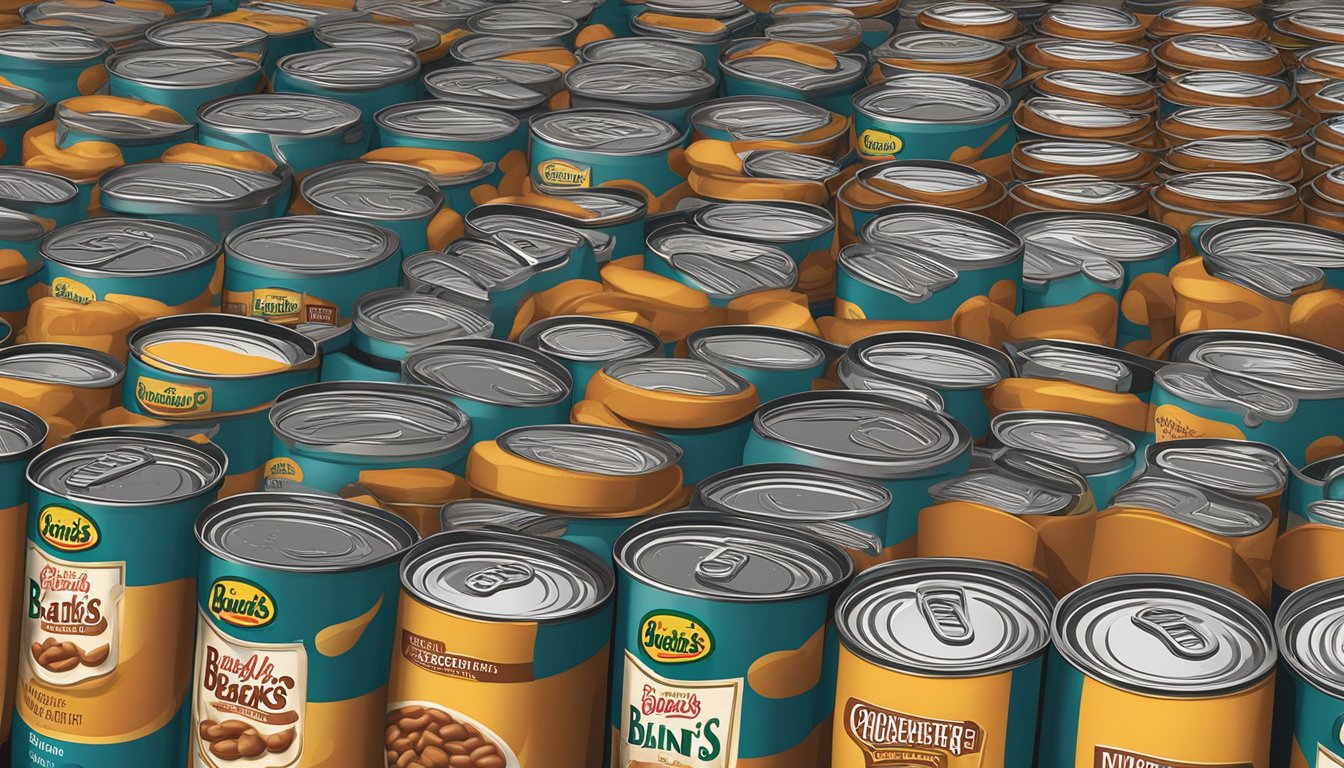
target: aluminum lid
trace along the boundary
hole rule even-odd
[[[661,259],[692,286],[716,298],[731,299],[759,291],[794,288],[798,277],[798,264],[783,250],[770,244],[731,239],[707,233],[689,225],[671,224],[656,230],[647,236],[647,258]]]
[[[1068,381],[1112,392],[1146,391],[1151,385],[1151,369],[1161,364],[1156,362],[1149,367],[1138,357],[1097,345],[1046,340],[1035,343],[1028,343],[1009,349],[1021,377]]]
[[[1152,444],[1146,450],[1145,464],[1165,475],[1241,498],[1255,498],[1281,492],[1285,487],[1292,469],[1280,451],[1266,444],[1240,440],[1213,438],[1189,438]]]
[[[915,30],[896,34],[873,49],[873,55],[879,60],[892,59],[898,62],[963,63],[982,62],[1006,55],[1007,47],[1000,42],[951,32],[932,30]]]
[[[754,416],[754,430],[759,437],[774,442],[783,443],[804,454],[817,466],[867,478],[890,479],[921,475],[944,466],[969,452],[971,447],[970,434],[964,426],[947,415],[923,409],[879,393],[851,391],[816,391],[781,397],[762,406]]]
[[[590,552],[566,541],[490,530],[453,530],[429,537],[408,552],[401,571],[402,586],[407,594],[431,607],[476,620],[547,623],[579,619],[609,604],[614,590],[614,574]]]
[[[125,374],[125,365],[119,360],[103,352],[68,344],[50,343],[31,343],[14,346],[0,351],[0,377],[86,388],[110,387],[121,381]]]
[[[993,508],[1015,516],[1042,516],[1065,515],[1078,511],[1080,502],[1089,491],[1086,482],[1074,469],[1052,457],[1011,448],[1006,448],[989,454],[966,474],[934,484],[929,490],[929,497],[936,502],[965,502]]]
[[[47,106],[47,100],[38,92],[24,88],[0,85],[0,124],[22,120],[45,110]]]
[[[361,47],[351,46],[290,54],[280,59],[276,65],[279,73],[334,91],[370,91],[416,78],[419,74],[421,65],[420,59],[411,53],[380,47]]]
[[[924,124],[985,123],[1007,114],[1012,101],[1002,89],[973,79],[940,74],[910,73],[897,75],[860,91],[854,97],[854,109],[884,120]]]
[[[822,366],[829,356],[822,340],[801,332],[767,326],[729,325],[699,329],[686,338],[689,356],[723,367],[779,371],[806,370]]]
[[[663,358],[643,357],[613,361],[602,368],[603,372],[614,379],[632,387],[652,392],[666,392],[713,397],[735,395],[743,392],[752,384],[739,376],[710,363],[689,358]]]
[[[866,57],[858,54],[834,54],[832,66],[828,67],[779,55],[753,55],[754,49],[772,44],[767,38],[752,38],[731,43],[724,47],[719,57],[720,70],[742,80],[758,82],[806,93],[825,93],[840,92],[853,87],[862,80],[867,63]]]
[[[441,44],[441,35],[436,29],[420,24],[398,25],[367,20],[348,20],[316,25],[315,38],[325,45],[336,48],[358,46],[372,46],[419,53],[432,50]]]
[[[862,36],[864,29],[859,19],[844,15],[821,13],[797,13],[778,17],[765,28],[762,33],[768,39],[827,46],[842,41],[857,40]]]
[[[51,205],[59,205],[73,200],[79,192],[78,186],[61,176],[51,173],[21,166],[0,166],[0,204],[7,208],[28,212],[33,212]]]
[[[1335,527],[1344,527],[1344,500],[1336,499],[1324,499],[1310,502],[1307,506],[1306,518],[1309,523],[1322,523]]]
[[[617,477],[635,477],[655,473],[678,463],[683,455],[680,447],[665,438],[628,430],[576,424],[559,424],[519,427],[500,434],[495,440],[503,450],[523,459],[568,471]]]
[[[691,122],[702,130],[707,128],[728,133],[736,140],[758,140],[787,139],[805,135],[821,130],[832,124],[832,113],[821,107],[797,100],[766,96],[735,96],[706,101],[691,112]]]
[[[396,233],[380,226],[353,219],[313,215],[269,219],[244,225],[231,231],[225,239],[224,246],[229,260],[238,259],[281,272],[300,274],[338,274],[366,269],[399,253],[400,241]]]
[[[278,396],[268,415],[272,429],[285,442],[335,453],[382,457],[430,457],[446,454],[466,445],[471,426],[469,418],[441,392],[432,388],[397,383],[340,381],[312,384],[289,390]]]
[[[1299,125],[1300,118],[1290,112],[1252,107],[1224,106],[1188,107],[1174,113],[1166,120],[1220,133],[1236,132],[1269,135],[1291,132]]]
[[[512,113],[522,113],[539,108],[549,99],[547,93],[531,85],[518,82],[500,71],[475,64],[430,71],[425,77],[425,86],[431,96],[448,102],[455,106],[474,106],[505,111]]]
[[[844,585],[853,574],[853,562],[837,547],[787,527],[745,518],[729,518],[717,513],[693,512],[670,512],[636,523],[617,539],[614,556],[619,569],[632,578],[660,590],[707,599],[734,602],[775,602],[800,599],[826,593]]]
[[[113,143],[132,146],[155,145],[165,142],[178,143],[191,140],[195,135],[195,127],[185,120],[172,117],[162,120],[150,117],[94,108],[97,104],[83,103],[72,103],[71,99],[57,103],[54,112],[55,129],[59,135],[66,135],[71,132],[85,134]]]
[[[994,385],[1004,378],[1012,375],[1012,366],[1006,355],[990,347],[940,334],[916,332],[895,332],[870,336],[850,345],[845,354],[846,358],[872,373],[891,376],[924,384],[943,390],[980,389]]]
[[[573,99],[600,99],[637,105],[640,109],[686,103],[688,99],[697,102],[712,94],[717,84],[716,77],[702,70],[670,71],[634,63],[616,62],[586,62],[573,67],[566,72],[564,82]]]
[[[227,53],[202,49],[176,48],[152,48],[114,54],[106,60],[107,73],[136,83],[161,88],[204,88],[224,85],[260,75],[261,67],[257,61]]]
[[[25,26],[0,31],[0,55],[31,60],[59,62],[74,62],[94,59],[107,55],[112,49],[111,44],[98,36],[71,28],[56,28],[44,26]]]
[[[459,305],[440,297],[401,288],[385,288],[364,293],[356,302],[353,313],[353,322],[356,330],[365,337],[393,343],[408,349],[455,339],[485,337],[493,333],[494,327],[489,318],[469,307]]]
[[[489,6],[468,18],[466,24],[467,30],[473,33],[519,39],[547,41],[561,39],[576,32],[579,25],[574,18],[533,5],[509,3]]]
[[[1214,203],[1258,201],[1289,201],[1297,197],[1296,188],[1291,184],[1256,173],[1226,172],[1202,172],[1183,174],[1167,179],[1162,186],[1183,195]]]
[[[1275,262],[1320,269],[1344,269],[1344,234],[1318,227],[1301,224],[1245,218],[1235,218],[1220,221],[1205,229],[1199,237],[1199,248],[1206,260],[1262,261]]]
[[[1086,416],[1045,411],[1013,411],[999,414],[990,421],[990,433],[998,443],[1011,448],[1033,451],[1067,461],[1085,475],[1104,474],[1133,466],[1137,448],[1134,437],[1130,431],[1109,422]]]
[[[1045,586],[1027,572],[1004,564],[957,558],[915,558],[888,563],[864,571],[841,597],[836,609],[836,623],[844,648],[878,666],[923,676],[956,677],[984,676],[1016,667],[1041,655],[1050,644],[1049,621],[1056,601]]]
[[[1206,63],[1205,69],[1227,69],[1219,64],[1246,62],[1256,62],[1279,59],[1279,51],[1269,43],[1261,40],[1205,33],[1190,33],[1172,38],[1163,45],[1173,50],[1165,52],[1164,57],[1169,58],[1172,52],[1178,52],[1185,58]]]
[[[26,409],[7,403],[0,403],[0,462],[21,459],[28,460],[39,451],[48,436],[48,426],[40,416]]]
[[[1037,82],[1052,85],[1051,92],[1060,89],[1068,91],[1080,91],[1091,95],[1115,98],[1134,97],[1153,92],[1154,87],[1151,83],[1131,75],[1095,70],[1063,69],[1046,71]],[[1039,85],[1033,85],[1037,91],[1046,91]]]
[[[386,221],[425,219],[441,209],[444,201],[442,191],[426,173],[410,166],[354,160],[332,164],[309,173],[300,184],[300,193],[320,214]]]
[[[725,512],[786,522],[849,521],[885,514],[892,501],[892,494],[885,487],[853,477],[822,469],[792,464],[763,464],[734,467],[709,477],[697,485],[696,505]]]
[[[1084,585],[1059,602],[1052,620],[1052,638],[1056,649],[1068,662],[1089,676],[1124,690],[1164,697],[1209,697],[1247,689],[1273,672],[1277,655],[1273,629],[1264,613],[1247,599],[1222,587],[1192,579],[1156,574],[1114,576]]]
[[[1135,217],[1097,213],[1065,212],[1043,212],[1016,217],[1008,225],[1023,241],[1026,248],[1024,270],[1042,262],[1069,261],[1089,265],[1101,260],[1120,262],[1137,262],[1172,254],[1178,243],[1178,234],[1172,228]]]
[[[1015,150],[1025,157],[1043,163],[1085,167],[1089,169],[1096,166],[1130,163],[1143,155],[1145,150],[1127,145],[1104,141],[1045,140],[1018,144]]]
[[[821,236],[835,227],[834,217],[824,208],[802,204],[792,204],[750,201],[712,203],[696,210],[690,218],[697,227],[707,232],[724,236],[770,243],[790,243]]]
[[[241,210],[267,205],[288,188],[288,179],[275,174],[213,165],[172,162],[150,162],[126,165],[108,172],[99,181],[100,202],[112,210],[121,210],[124,205],[137,212],[158,213],[200,213],[216,210]]]
[[[466,270],[471,277],[489,290],[504,290],[522,285],[535,273],[536,268],[522,253],[492,241],[474,239],[469,237],[457,240],[450,244],[441,255],[442,263],[457,266]],[[419,279],[430,281],[440,259],[424,258],[417,268],[415,276]]]
[[[703,54],[691,47],[655,38],[625,37],[596,41],[582,46],[577,53],[581,60],[591,62],[618,62],[638,64],[664,70],[681,71],[691,71],[704,70],[706,63]]]
[[[29,484],[49,494],[75,500],[111,505],[167,504],[215,492],[223,481],[228,461],[220,449],[210,444],[200,445],[188,439],[146,430],[141,433],[71,440],[46,451],[33,460],[27,471]]]
[[[1294,592],[1281,605],[1275,620],[1276,635],[1285,662],[1297,676],[1319,690],[1335,698],[1344,698],[1344,657],[1339,653],[1344,644],[1344,579],[1336,578],[1315,583]]]
[[[606,109],[569,109],[550,112],[534,117],[529,124],[534,138],[555,146],[599,153],[631,155],[665,151],[682,142],[684,133],[662,119],[640,112]]]
[[[197,112],[198,121],[205,126],[240,132],[299,137],[317,137],[347,130],[361,122],[361,113],[358,108],[334,99],[311,95],[279,93],[275,94],[251,94],[219,99],[203,105]]]
[[[1292,337],[1256,332],[1217,331],[1191,333],[1177,339],[1168,353],[1171,362],[1187,362],[1201,365],[1215,372],[1250,380],[1274,388],[1291,392],[1300,397],[1334,397],[1344,392],[1344,353],[1325,346]]]
[[[864,242],[881,247],[898,249],[901,253],[924,257],[932,261],[954,265],[958,269],[982,269],[1009,263],[1022,258],[1024,249],[1023,241],[1009,229],[983,216],[929,205],[903,204],[887,208],[864,224],[859,234]]]
[[[1232,538],[1250,536],[1266,529],[1273,521],[1273,512],[1263,504],[1249,500],[1236,498],[1181,480],[1158,476],[1139,476],[1125,484],[1113,494],[1110,503],[1112,507],[1129,506],[1155,511],[1171,519],[1218,536]]]
[[[146,39],[157,46],[181,48],[234,50],[251,48],[259,51],[263,49],[269,37],[264,30],[247,24],[209,19],[194,19],[176,20],[170,19],[146,31]]]
[[[1251,99],[1282,93],[1286,101],[1291,100],[1291,90],[1284,81],[1272,77],[1232,71],[1208,70],[1198,70],[1178,75],[1169,82],[1184,90],[1215,96]]]
[[[419,349],[408,355],[403,364],[403,378],[416,383],[431,385],[458,396],[491,404],[515,407],[539,407],[570,399],[573,379],[565,368],[539,352],[511,342],[481,338],[452,340]]]
[[[633,324],[611,319],[572,315],[568,316],[553,316],[528,325],[522,332],[518,340],[520,344],[540,351],[550,356],[565,360],[589,362],[604,362],[653,355],[661,348],[661,340],[649,330]]]
[[[30,3],[19,7],[19,17],[28,25],[46,27],[63,27],[74,28],[97,36],[118,47],[125,46],[137,40],[147,28],[164,19],[172,13],[172,9],[135,8],[121,5],[73,2],[62,0],[47,0],[43,2]]]
[[[1021,102],[1024,110],[1052,125],[1049,129],[1066,131],[1103,129],[1112,130],[1126,129],[1133,130],[1147,123],[1152,118],[1145,114],[1099,104],[1052,96],[1033,96]]]
[[[231,496],[210,505],[196,521],[196,539],[209,554],[228,562],[287,572],[326,573],[356,571],[399,560],[419,537],[411,525],[392,513],[333,496],[280,493],[250,493]]]
[[[558,529],[557,533],[562,533],[567,516],[498,499],[484,498],[470,498],[457,500],[444,505],[440,511],[440,526],[443,531],[461,529],[494,528],[537,535],[549,534],[553,522]]]
[[[493,141],[509,136],[519,129],[520,125],[518,118],[506,112],[485,107],[449,103],[437,100],[402,103],[384,108],[375,114],[375,122],[382,128],[418,138],[452,141]]]
[[[843,170],[840,163],[824,158],[783,150],[750,150],[742,159],[742,170],[745,175],[755,178],[786,179],[815,182],[824,182],[838,175]]]

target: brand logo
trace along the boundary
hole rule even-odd
[[[216,579],[210,587],[208,608],[210,613],[221,621],[234,626],[243,627],[260,627],[271,623],[275,619],[276,609],[274,601],[269,593],[257,584],[242,578],[226,578]]]
[[[51,293],[52,298],[62,299],[85,305],[97,301],[97,296],[94,290],[87,285],[66,277],[58,277],[52,280]]]
[[[157,415],[176,415],[212,411],[212,390],[208,387],[164,381],[143,376],[138,378],[135,386],[136,400],[149,413]]]
[[[303,481],[303,472],[300,466],[292,459],[285,457],[270,459],[265,465],[264,474],[264,479],[284,479],[299,482]]]
[[[280,319],[297,319],[302,307],[302,294],[281,289],[266,289],[253,291],[247,315],[273,320]]]
[[[1093,768],[1252,768],[1251,764],[1243,762],[1233,763],[1193,763],[1163,759],[1124,750],[1097,745],[1094,750]]]
[[[556,187],[591,187],[591,169],[578,166],[563,160],[548,160],[538,164],[538,172],[544,185]]]
[[[693,616],[673,611],[656,611],[645,615],[640,624],[640,645],[645,655],[656,662],[674,664],[693,662],[707,657],[714,651],[714,640],[709,628]]]
[[[883,766],[946,768],[950,759],[981,752],[984,744],[984,730],[975,722],[931,719],[882,708],[851,697],[845,704],[845,731],[862,751],[868,768]]]
[[[903,141],[895,135],[873,129],[867,129],[859,136],[859,150],[862,155],[873,157],[895,156],[903,147]]]
[[[53,505],[42,509],[38,519],[38,533],[41,539],[56,549],[67,552],[77,552],[89,550],[96,546],[100,540],[100,531],[93,519],[82,512],[66,507]]]

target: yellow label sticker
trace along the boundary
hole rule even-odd
[[[650,659],[658,663],[675,664],[697,661],[710,655],[714,649],[713,635],[705,624],[693,616],[675,611],[652,611],[641,620],[640,637],[641,648]]]
[[[1245,439],[1245,435],[1234,425],[1198,416],[1174,405],[1165,404],[1157,407],[1154,413],[1154,432],[1158,442],[1191,438],[1220,438]]]
[[[271,288],[252,291],[251,300],[246,312],[248,316],[266,319],[274,322],[297,321],[303,306],[303,294],[288,290]]]
[[[578,166],[563,160],[549,160],[541,162],[538,166],[538,172],[544,185],[556,187],[586,188],[591,186],[591,169]]]
[[[92,288],[78,281],[65,277],[57,277],[51,283],[51,297],[71,301],[79,304],[86,305],[98,300],[96,293]]]
[[[91,549],[100,542],[100,533],[97,525],[91,517],[77,510],[57,505],[53,505],[44,508],[40,513],[37,523],[38,533],[42,540],[58,550],[66,552],[79,552]]]
[[[300,466],[293,460],[287,457],[277,457],[267,461],[264,468],[264,478],[268,480],[274,478],[281,478],[301,482],[303,478],[303,472]]]
[[[207,386],[198,386],[161,380],[141,375],[137,380],[135,386],[136,401],[150,414],[167,416],[210,412],[212,408],[212,389]]]
[[[895,135],[874,129],[865,129],[859,137],[859,153],[866,157],[888,157],[897,155],[903,147],[903,141]]]
[[[210,588],[208,600],[208,609],[211,615],[224,623],[240,627],[260,627],[271,623],[277,614],[274,600],[270,594],[258,584],[242,578],[222,577],[214,581]]]

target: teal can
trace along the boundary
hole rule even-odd
[[[1339,446],[1344,430],[1344,352],[1298,338],[1248,331],[1197,331],[1177,337],[1167,351],[1170,363],[1156,373],[1152,395],[1154,433],[1158,442],[1186,437],[1230,437],[1259,441],[1278,449],[1292,465],[1302,465]]]
[[[493,327],[487,315],[466,304],[456,303],[443,294],[438,295],[402,288],[388,288],[368,292],[355,302],[349,345],[339,352],[323,356],[322,381],[368,381],[395,382],[400,379],[402,362],[410,350],[451,339],[490,337]]]
[[[1144,457],[1137,447],[1143,443],[1142,435],[1102,419],[1074,414],[1050,411],[1023,410],[1000,413],[990,422],[989,448],[1004,447],[1046,455],[1066,463],[1085,479],[1098,509],[1105,509],[1116,491],[1144,467]]]
[[[196,523],[196,537],[203,551],[196,588],[198,610],[191,710],[187,719],[194,765],[210,765],[244,751],[292,766],[330,761],[335,738],[340,738],[340,759],[351,765],[379,765],[386,760],[383,711],[389,667],[395,644],[400,560],[418,538],[414,528],[390,512],[336,498],[312,495],[265,493],[234,496],[209,506]],[[237,684],[236,670],[258,668],[272,670],[262,692]],[[251,744],[240,732],[255,731]]]
[[[374,117],[379,147],[413,147],[461,152],[478,158],[487,173],[472,183],[491,185],[498,189],[506,175],[519,179],[526,173],[527,129],[523,122],[507,112],[496,109],[432,100],[398,104],[381,110]],[[455,198],[452,208],[460,211],[469,210],[471,206],[457,207],[461,200]]]
[[[409,384],[341,381],[313,384],[289,390],[278,397],[268,415],[273,434],[271,455],[263,474],[263,491],[336,493],[349,484],[359,482],[362,471],[410,468],[432,468],[462,474],[472,423],[442,390]]]
[[[171,8],[139,7],[112,4],[94,5],[88,0],[41,0],[18,6],[18,15],[25,24],[33,26],[74,28],[106,40],[115,50],[125,50],[143,44],[144,35],[148,28],[175,14]]]
[[[429,249],[430,226],[443,207],[444,199],[440,188],[428,174],[412,166],[357,160],[339,162],[314,170],[299,183],[299,194],[317,213],[335,218],[377,225],[393,232],[398,236],[404,253],[416,253]],[[395,285],[395,281],[367,287],[381,287]]]
[[[512,335],[519,318],[519,310],[531,292],[529,281],[534,273],[532,266],[521,255],[494,242],[464,238],[453,242],[445,251],[428,251],[413,255],[404,261],[402,282],[409,290],[431,294],[468,309],[488,319],[491,325],[490,335],[499,339],[507,339]]]
[[[568,422],[573,379],[564,367],[539,352],[515,343],[493,339],[480,338],[451,340],[414,350],[403,361],[402,381],[431,386],[447,392],[451,400],[471,418],[471,443],[493,440],[501,434],[516,427]]]
[[[491,498],[457,500],[444,505],[440,513],[440,528],[444,532],[481,529],[508,531],[533,536],[562,539],[582,547],[610,565],[615,542],[638,518],[588,517],[558,513]]]
[[[1338,483],[1332,482],[1338,477],[1344,476],[1344,452],[1313,461],[1302,466],[1294,467],[1289,478],[1286,496],[1286,506],[1289,516],[1302,519],[1309,517],[1309,509],[1313,503],[1338,496],[1344,498],[1344,482]]]
[[[110,97],[95,97],[91,99],[72,99],[57,104],[54,113],[56,149],[67,150],[82,142],[91,141],[115,144],[124,163],[135,163],[159,159],[167,149],[196,139],[196,129],[189,121],[190,114],[181,116],[162,107],[138,100],[123,100],[119,103],[108,104]]]
[[[704,293],[714,307],[727,307],[733,300],[755,293],[770,291],[790,291],[796,286],[798,279],[798,266],[784,250],[768,243],[734,239],[705,232],[692,224],[674,222],[657,228],[647,236],[644,269]]]
[[[209,101],[230,96],[255,93],[260,89],[262,78],[261,66],[257,61],[218,51],[181,48],[152,48],[118,53],[106,59],[110,95],[137,99],[168,107],[191,121],[201,106]]]
[[[1008,154],[1018,138],[1011,117],[1012,98],[995,85],[964,77],[927,73],[910,73],[895,76],[859,91],[853,98],[855,148],[861,160],[868,162],[898,159],[948,160],[967,163]]]
[[[32,300],[37,299],[44,265],[39,261],[29,267],[28,273],[11,279],[0,281],[0,318],[12,328],[21,330],[25,326]]]
[[[341,160],[353,160],[368,150],[369,139],[358,108],[337,100],[318,96],[295,94],[253,94],[222,99],[202,106],[196,116],[200,144],[221,149],[259,152],[282,164],[290,166],[297,178],[317,167]]]
[[[17,165],[22,161],[23,137],[32,128],[50,119],[53,110],[45,98],[40,92],[17,86],[0,85],[0,161],[6,165]]]
[[[946,414],[927,410],[876,392],[818,391],[782,397],[757,411],[743,453],[742,464],[788,463],[817,467],[859,477],[885,487],[893,498],[887,521],[886,547],[897,556],[913,556],[920,510],[931,504],[930,488],[941,481],[964,475],[971,467],[972,439],[966,427]]]
[[[579,108],[608,108],[633,110],[657,117],[683,130],[689,128],[689,112],[699,103],[714,96],[719,84],[713,75],[702,70],[666,70],[647,63],[601,62],[585,62],[571,68],[565,75],[564,82],[572,106]]]
[[[48,427],[40,416],[18,406],[5,403],[0,405],[0,428],[6,435],[6,443],[0,453],[0,475],[4,490],[0,492],[0,544],[7,562],[12,563],[11,572],[17,574],[18,564],[24,563],[27,520],[28,488],[25,477],[27,465],[41,450],[49,435]],[[17,583],[9,595],[3,626],[7,638],[17,638],[21,627],[20,594]],[[0,669],[0,682],[8,692],[16,691],[17,671],[13,665],[18,656],[17,648],[11,648],[14,657]],[[2,705],[7,716],[13,711],[15,693],[6,693]],[[4,725],[7,731],[10,722],[7,718]]]
[[[865,224],[859,234],[864,241],[841,249],[836,276],[836,315],[841,318],[914,321],[949,321],[967,301],[977,297],[992,297],[998,301],[1012,301],[1005,309],[1016,312],[1020,304],[1024,243],[1016,234],[985,216],[931,205],[905,204],[888,207]]]
[[[374,127],[373,118],[376,112],[391,105],[416,100],[424,95],[419,79],[421,63],[418,57],[408,52],[386,48],[343,47],[317,50],[289,55],[279,60],[272,81],[272,89],[276,94],[293,93],[330,97],[355,107],[362,112],[365,132],[371,133]]]
[[[719,55],[718,67],[722,80],[722,95],[727,96],[771,96],[808,102],[842,115],[851,115],[854,107],[854,94],[864,87],[869,66],[867,56],[859,53],[841,53],[813,44],[756,37],[736,40],[723,47]]]
[[[790,329],[756,325],[723,325],[694,330],[685,340],[687,356],[710,363],[750,381],[756,387],[761,403],[768,403],[780,397],[813,390],[815,382],[824,375],[829,363],[840,355],[841,350],[823,339]]]
[[[238,226],[284,215],[293,191],[293,176],[288,166],[280,166],[270,173],[221,166],[192,163],[148,162],[123,166],[106,173],[99,182],[99,207],[110,215],[158,220],[196,229],[219,242]]]
[[[227,53],[260,63],[266,59],[268,36],[266,32],[256,27],[241,23],[211,19],[186,19],[172,18],[149,29],[146,34],[146,41],[161,48],[181,48],[195,50],[203,49]],[[226,11],[215,4],[214,11],[221,12]]]
[[[599,233],[609,239],[610,247],[597,254],[599,263],[643,253],[645,224],[648,211],[648,202],[639,192],[613,187],[612,188],[549,190],[546,195],[559,201],[559,205],[563,210],[555,213],[568,224],[590,233]],[[551,206],[529,198],[524,205],[543,216],[551,212]],[[568,210],[569,205],[575,206],[577,211]]]
[[[785,251],[798,267],[800,278],[799,290],[805,291],[821,287],[812,285],[804,272],[831,258],[831,249],[835,236],[835,218],[830,211],[821,206],[789,201],[716,201],[698,208],[690,216],[691,222],[700,229],[714,235],[770,245]]]
[[[531,78],[520,78],[518,70],[497,67],[492,60],[458,65],[428,72],[423,79],[426,93],[434,99],[458,106],[469,106],[489,109],[506,113],[524,122],[547,107],[551,94],[543,83],[533,82]],[[451,50],[461,53],[462,47],[496,39],[469,35],[458,40]],[[530,72],[535,68],[559,75],[554,69],[541,65],[522,62],[522,72]],[[503,41],[508,46],[514,41]],[[526,46],[526,40],[517,43]]]
[[[15,765],[41,766],[57,753],[70,768],[116,765],[171,764],[180,761],[184,746],[187,695],[182,684],[190,670],[191,620],[198,556],[191,534],[193,522],[218,493],[227,470],[227,458],[218,447],[150,430],[126,429],[75,438],[39,455],[29,466],[30,508],[23,589],[26,594],[18,685],[28,694],[17,697],[12,753]]]
[[[57,228],[78,222],[84,218],[87,212],[79,206],[79,188],[75,183],[61,176],[43,171],[15,165],[0,167],[0,207],[13,211],[25,213],[49,221],[53,227]]]
[[[606,365],[615,361],[641,357],[657,357],[663,354],[663,346],[657,335],[643,327],[613,319],[572,315],[562,315],[545,318],[527,325],[517,339],[520,344],[539,351],[563,364],[573,378],[572,405],[584,399],[589,380]]]
[[[686,182],[672,164],[686,146],[689,133],[661,119],[639,112],[605,109],[569,109],[545,113],[534,118],[529,123],[532,182],[543,189],[618,186],[640,190],[648,199],[651,213],[671,208],[673,193]]]
[[[526,259],[533,268],[527,287],[533,292],[538,293],[572,280],[600,281],[599,264],[605,262],[612,242],[602,233],[578,228],[567,223],[563,217],[538,216],[532,208],[504,203],[486,203],[472,209],[463,216],[466,235],[484,241],[494,242]]]
[[[106,88],[106,72],[101,68],[113,48],[106,40],[72,27],[25,26],[0,31],[0,70],[13,85],[41,93],[51,105],[68,98],[97,93]]]
[[[792,528],[768,522],[701,512],[671,512],[631,527],[616,543],[617,599],[612,667],[611,725],[614,732],[610,767],[645,764],[731,765],[758,760],[803,765],[826,764],[822,753],[833,708],[838,642],[832,616],[837,598],[852,578],[855,566],[841,548]],[[761,659],[791,655],[790,668],[769,670]],[[675,708],[674,702],[697,701],[701,706],[688,710]]]
[[[1344,762],[1344,736],[1341,731],[1341,721],[1344,717],[1344,680],[1333,661],[1338,651],[1331,642],[1330,627],[1339,620],[1344,609],[1344,579],[1336,578],[1315,583],[1293,592],[1280,607],[1275,620],[1275,627],[1281,651],[1280,680],[1275,705],[1275,729],[1271,763],[1296,768],[1331,768]]]
[[[0,248],[17,253],[21,258],[22,262],[6,264],[6,272],[13,274],[28,275],[44,267],[39,245],[51,230],[51,221],[37,215],[0,206]],[[10,308],[6,306],[0,308],[1,312]]]

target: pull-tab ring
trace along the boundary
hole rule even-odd
[[[921,613],[931,630],[941,643],[951,645],[967,645],[974,641],[974,633],[967,606],[967,597],[962,585],[954,583],[928,583],[916,587],[916,599]]]
[[[1189,614],[1174,606],[1166,605],[1155,605],[1142,610],[1132,616],[1131,621],[1136,626],[1161,640],[1172,653],[1185,659],[1198,660],[1212,656],[1218,650],[1218,641],[1207,631],[1201,618]]]
[[[729,581],[738,574],[748,561],[747,553],[729,546],[723,546],[713,551],[695,565],[694,572],[697,579],[713,583]]]
[[[471,592],[480,596],[490,596],[501,590],[520,586],[530,582],[535,578],[535,571],[531,566],[521,562],[508,562],[487,567],[470,574],[465,580],[464,585]]]

